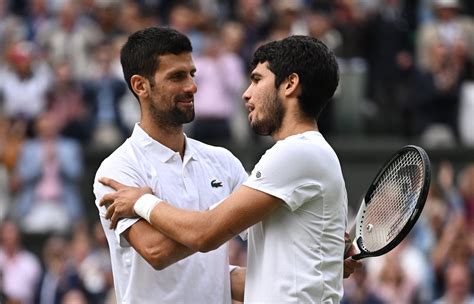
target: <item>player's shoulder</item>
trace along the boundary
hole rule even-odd
[[[282,151],[282,153],[295,153],[296,155],[313,154],[317,151],[326,150],[329,146],[323,136],[319,132],[312,131],[290,136],[282,140],[277,141],[271,149],[277,151]]]
[[[101,177],[107,177],[112,178],[126,185],[137,185],[139,186],[144,185],[144,181],[147,173],[147,164],[143,160],[143,155],[140,155],[140,151],[137,147],[133,145],[127,140],[101,162],[95,174],[93,185],[94,192],[96,197],[100,197],[108,190],[97,180]]]
[[[111,154],[104,158],[98,168],[96,175],[98,175],[101,173],[109,173],[114,172],[119,169],[123,169],[129,167],[133,167],[138,162],[136,152],[130,140],[128,138],[124,143],[114,150]]]
[[[295,164],[299,163],[305,166],[308,165],[322,163],[331,163],[338,162],[337,155],[331,146],[319,132],[312,131],[291,136],[279,141],[264,154],[265,158],[269,158],[273,161],[278,161]]]

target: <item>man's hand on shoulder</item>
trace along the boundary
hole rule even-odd
[[[134,203],[143,195],[148,193],[153,194],[151,187],[135,187],[124,185],[110,178],[104,177],[99,178],[99,182],[106,186],[110,187],[116,191],[111,193],[105,194],[101,199],[99,203],[100,206],[106,206],[107,210],[105,216],[106,219],[111,219],[110,228],[115,229],[120,218],[137,216],[134,210]]]

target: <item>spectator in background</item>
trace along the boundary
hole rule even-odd
[[[51,21],[51,14],[49,5],[49,1],[45,0],[27,0],[25,4],[26,8],[26,15],[24,19],[27,30],[27,39],[31,41],[35,41],[36,39],[37,33],[42,31]]]
[[[265,5],[263,0],[237,0],[235,11],[234,13],[236,21],[243,26],[245,35],[244,40],[243,48],[240,54],[242,57],[244,62],[250,62],[257,45],[266,38],[269,30],[270,16],[270,9]]]
[[[463,198],[465,209],[466,222],[468,225],[468,229],[472,232],[471,237],[474,241],[474,164],[471,163],[464,168],[460,174],[459,181],[459,186],[460,194]],[[472,248],[474,249],[474,245]]]
[[[432,48],[439,44],[444,45],[449,52],[461,56],[459,59],[472,61],[474,57],[474,47],[473,24],[472,17],[461,15],[461,6],[459,0],[431,0],[432,7],[434,14],[434,18],[431,22],[423,23],[419,29],[417,41],[417,57],[419,66],[424,70],[429,70],[433,67]]]
[[[459,217],[446,224],[442,235],[432,250],[431,262],[435,271],[436,281],[434,282],[435,298],[439,297],[443,291],[447,289],[444,273],[448,265],[452,263],[461,263],[465,265],[469,265],[472,263],[474,255],[468,243],[469,237],[463,218]]]
[[[3,97],[3,105],[2,109],[6,116],[13,120],[22,120],[27,122],[31,131],[32,123],[37,116],[45,110],[47,102],[47,92],[51,85],[51,72],[47,64],[39,58],[36,47],[33,43],[25,41],[20,41],[13,44],[7,51],[7,58],[9,65],[4,71],[2,79],[0,82],[0,91]]]
[[[199,55],[195,55],[195,63],[197,71],[195,78],[196,84],[199,88],[195,96],[195,104],[196,118],[192,125],[192,138],[209,144],[229,146],[227,145],[232,142],[231,120],[235,115],[236,107],[240,102],[240,96],[246,79],[244,65],[241,59],[237,54],[238,49],[240,48],[243,37],[243,30],[237,23],[226,23],[220,32],[208,35],[204,40],[203,52]]]
[[[4,165],[0,162],[0,222],[4,220],[10,207],[10,200],[9,181],[9,177],[8,172]]]
[[[76,266],[80,278],[84,285],[84,287],[87,292],[90,303],[95,303],[100,304],[104,303],[113,285],[112,271],[109,251],[106,237],[99,220],[98,220],[91,226],[92,240],[89,234],[82,233],[76,234],[74,242],[78,248],[82,248],[82,250],[78,250],[83,253],[74,255],[81,258],[76,259]]]
[[[84,99],[84,94],[82,86],[72,75],[71,65],[69,61],[63,61],[54,64],[53,68],[54,72],[54,81],[52,86],[48,93],[48,109],[57,122],[62,134],[66,137],[70,137],[85,143],[91,138],[91,120],[90,107]]]
[[[49,62],[56,62],[69,61],[71,65],[73,77],[81,81],[90,76],[89,71],[91,59],[92,47],[96,45],[102,38],[103,34],[97,24],[89,21],[82,17],[79,2],[72,0],[66,0],[61,2],[61,6],[58,12],[47,27],[37,34],[37,42],[45,51]]]
[[[366,12],[362,10],[359,3],[352,1],[337,0],[335,1],[321,1],[324,2],[331,2],[319,8],[330,12],[333,18],[334,26],[340,33],[342,37],[343,46],[336,50],[336,57],[349,60],[355,58],[360,58],[364,56],[365,52],[365,46],[364,42],[366,21]],[[319,6],[312,4],[317,8]]]
[[[0,113],[0,221],[11,212],[11,193],[15,186],[10,179],[16,165],[17,157],[25,138],[26,132],[26,124],[21,121],[15,121],[13,122],[5,116]]]
[[[132,130],[137,122],[140,120],[140,107],[135,97],[130,90],[127,90],[118,102],[118,111],[120,119],[121,125],[122,125],[121,129],[126,131],[124,135],[128,136],[130,130]],[[121,80],[123,79],[123,75],[122,66],[120,62],[120,50],[127,40],[127,36],[120,36],[113,39],[112,44],[113,52],[111,65],[112,72],[115,76],[117,78]]]
[[[328,48],[337,54],[342,46],[343,42],[341,33],[334,27],[333,19],[332,15],[327,12],[323,11],[312,11],[307,15],[308,30],[308,34],[319,39],[328,46]]]
[[[454,138],[458,138],[458,116],[460,93],[460,88],[464,80],[466,72],[466,66],[473,63],[474,53],[474,24],[472,18],[463,16],[459,13],[461,8],[458,0],[433,0],[432,5],[436,18],[431,22],[423,24],[419,30],[416,43],[418,64],[421,69],[417,89],[420,104],[419,117],[420,124],[418,128],[421,133],[429,134],[429,129],[440,124],[450,132]]]
[[[92,11],[95,22],[98,26],[103,35],[109,39],[113,39],[117,36],[124,34],[119,24],[120,18],[116,18],[120,13],[122,5],[122,1],[116,0],[94,0],[93,5],[93,11]]]
[[[296,0],[282,0],[278,1],[270,1],[271,25],[271,33],[267,40],[279,40],[291,35],[307,35],[307,23],[304,17],[305,17],[304,5],[302,1]]]
[[[171,6],[168,18],[168,26],[186,35],[190,40],[192,44],[193,48],[193,54],[198,55],[203,51],[204,45],[204,36],[200,29],[199,29],[204,22],[205,19],[198,7],[184,1],[176,1],[176,3]]]
[[[141,29],[161,23],[158,17],[153,14],[153,10],[149,7],[132,0],[124,1],[120,7],[119,20],[118,26],[119,25],[124,36],[126,37],[131,34]]]
[[[114,47],[113,40],[106,39],[97,44],[94,52],[94,56],[89,69],[89,76],[88,80],[85,84],[85,99],[92,104],[91,108],[92,114],[92,142],[95,147],[102,148],[113,148],[120,144],[125,137],[129,135],[129,130],[124,124],[120,110],[119,104],[126,91],[126,84],[122,79],[118,78],[114,69],[115,57],[116,52]]]
[[[26,141],[21,150],[15,173],[19,186],[17,193],[17,201],[15,205],[15,216],[21,223],[24,230],[31,233],[45,233],[53,231],[66,232],[83,217],[83,207],[78,190],[78,186],[82,175],[82,151],[77,141],[60,137],[58,123],[49,111],[39,117],[36,122],[36,130],[38,137]]]
[[[343,304],[382,304],[384,303],[381,298],[379,298],[374,290],[375,288],[374,284],[370,282],[365,265],[358,269],[352,274],[350,278],[344,281],[344,296],[341,302]]]
[[[341,33],[334,26],[333,16],[327,10],[316,10],[308,13],[307,20],[308,34],[319,39],[324,43],[337,55],[343,47],[343,42]],[[334,123],[335,119],[334,112],[335,107],[343,107],[343,100],[337,100],[338,106],[333,102],[328,103],[319,119],[318,126],[320,129],[321,133],[327,136],[334,130]],[[339,62],[341,69],[341,81],[340,86],[343,90],[347,89],[344,86],[345,76],[344,72],[347,68],[340,59]],[[353,99],[355,94],[350,94]],[[346,111],[351,111],[348,107]],[[354,115],[353,111],[350,115]]]
[[[22,40],[26,39],[27,35],[27,29],[24,21],[21,17],[14,14],[11,9],[13,2],[12,0],[0,0],[0,50],[2,57],[6,49],[13,43]],[[1,59],[0,60],[3,63]]]
[[[21,234],[16,224],[11,220],[2,221],[0,228],[0,272],[2,275],[0,282],[0,288],[10,301],[25,304],[32,304],[34,299],[34,290],[40,279],[41,267],[38,258],[32,253],[22,248],[21,241]]]
[[[366,22],[366,57],[368,65],[368,90],[367,95],[377,110],[371,118],[370,132],[395,135],[413,136],[414,113],[416,109],[412,94],[413,72],[413,46],[411,42],[412,34],[405,9],[405,1],[399,0],[383,0],[377,10],[368,14]]]
[[[388,254],[382,256],[369,259],[366,261],[368,274],[374,287],[373,290],[380,299],[387,303],[427,303],[432,300],[432,291],[433,275],[432,270],[423,252],[414,245],[411,236],[404,240]]]
[[[411,234],[415,246],[424,253],[425,259],[429,262],[433,272],[429,284],[434,285],[436,273],[435,273],[438,263],[433,264],[432,256],[436,253],[441,257],[446,255],[448,248],[438,247],[438,243],[442,242],[444,244],[453,236],[446,235],[446,230],[456,233],[452,228],[453,224],[460,221],[462,216],[465,212],[464,203],[461,195],[455,183],[454,167],[447,161],[443,161],[438,164],[436,179],[432,179],[424,209]],[[431,292],[435,298],[439,295],[433,286]]]
[[[411,236],[413,245],[419,249],[423,253],[425,260],[429,262],[430,257],[432,253],[431,252],[441,236],[445,228],[446,223],[452,219],[453,213],[452,207],[450,205],[443,196],[439,186],[437,184],[433,178],[429,190],[424,209],[419,218],[410,235]],[[429,266],[432,267],[431,262]]]
[[[44,267],[40,282],[36,290],[36,294],[35,303],[40,304],[57,304],[64,303],[63,298],[72,290],[79,290],[84,293],[83,285],[73,264],[70,263],[69,258],[71,253],[71,249],[67,240],[62,237],[56,236],[52,236],[47,239],[43,249],[42,258],[44,262]]]
[[[444,272],[444,278],[446,285],[445,291],[441,297],[434,302],[434,304],[442,304],[463,303],[470,304],[474,303],[474,294],[470,288],[471,288],[472,273],[470,272],[469,265],[464,263],[453,263],[449,264]]]
[[[26,126],[24,122],[20,121],[13,121],[0,113],[0,164],[4,165],[8,172],[12,173],[16,165],[18,155],[22,145],[25,139],[26,133]]]
[[[417,287],[418,287],[411,277],[409,272],[404,269],[402,264],[401,257],[396,252],[392,251],[385,256],[382,262],[381,268],[377,276],[372,281],[374,285],[373,289],[377,297],[381,299],[385,303],[397,304],[416,303],[420,301],[420,300],[416,298]]]
[[[90,302],[88,302],[86,294],[80,289],[75,288],[67,291],[62,297],[61,304],[90,304]]]

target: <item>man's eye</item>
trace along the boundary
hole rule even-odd
[[[171,79],[178,80],[183,79],[184,77],[184,75],[182,74],[176,74],[172,76]]]
[[[169,78],[176,81],[180,81],[186,79],[188,76],[188,74],[186,73],[178,73],[173,75]],[[194,77],[194,73],[190,73],[189,76],[191,76],[193,79]]]

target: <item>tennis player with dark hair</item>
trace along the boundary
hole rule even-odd
[[[248,180],[227,198],[208,210],[195,211],[183,206],[186,199],[171,200],[147,188],[129,187],[108,178],[101,178],[100,182],[119,191],[104,195],[99,205],[108,205],[105,217],[111,220],[111,229],[121,222],[123,217],[138,215],[146,220],[168,237],[195,251],[211,252],[239,233],[248,231],[248,260],[245,287],[245,303],[339,303],[343,292],[342,287],[344,248],[344,236],[347,225],[347,196],[340,164],[336,154],[318,130],[317,120],[324,107],[333,95],[338,83],[338,67],[334,56],[325,45],[315,38],[304,36],[292,36],[281,40],[268,43],[260,47],[254,55],[250,85],[243,95],[250,123],[254,131],[261,135],[270,135],[277,142],[262,157],[253,170]]]
[[[121,146],[102,162],[95,176],[111,176],[122,183],[139,187],[149,187],[156,195],[177,203],[177,207],[199,210],[207,209],[216,202],[226,197],[247,179],[247,174],[238,159],[225,149],[210,146],[188,138],[183,134],[183,124],[192,121],[194,117],[194,95],[197,89],[194,81],[195,67],[191,55],[192,47],[188,38],[175,30],[164,28],[148,28],[131,35],[121,51],[121,61],[126,82],[139,101],[141,110],[141,121],[135,125],[132,135]],[[99,206],[100,198],[114,190],[99,183],[96,177],[94,191],[101,221],[108,241],[112,264],[115,292],[118,303],[231,303],[230,275],[227,245],[218,246],[212,252],[189,255],[196,251],[167,237],[140,218],[124,218],[119,221],[115,230],[108,229],[110,222],[105,219],[106,208]],[[216,188],[210,187],[213,180],[219,180],[221,187]],[[242,272],[233,271],[232,276],[242,277]]]

